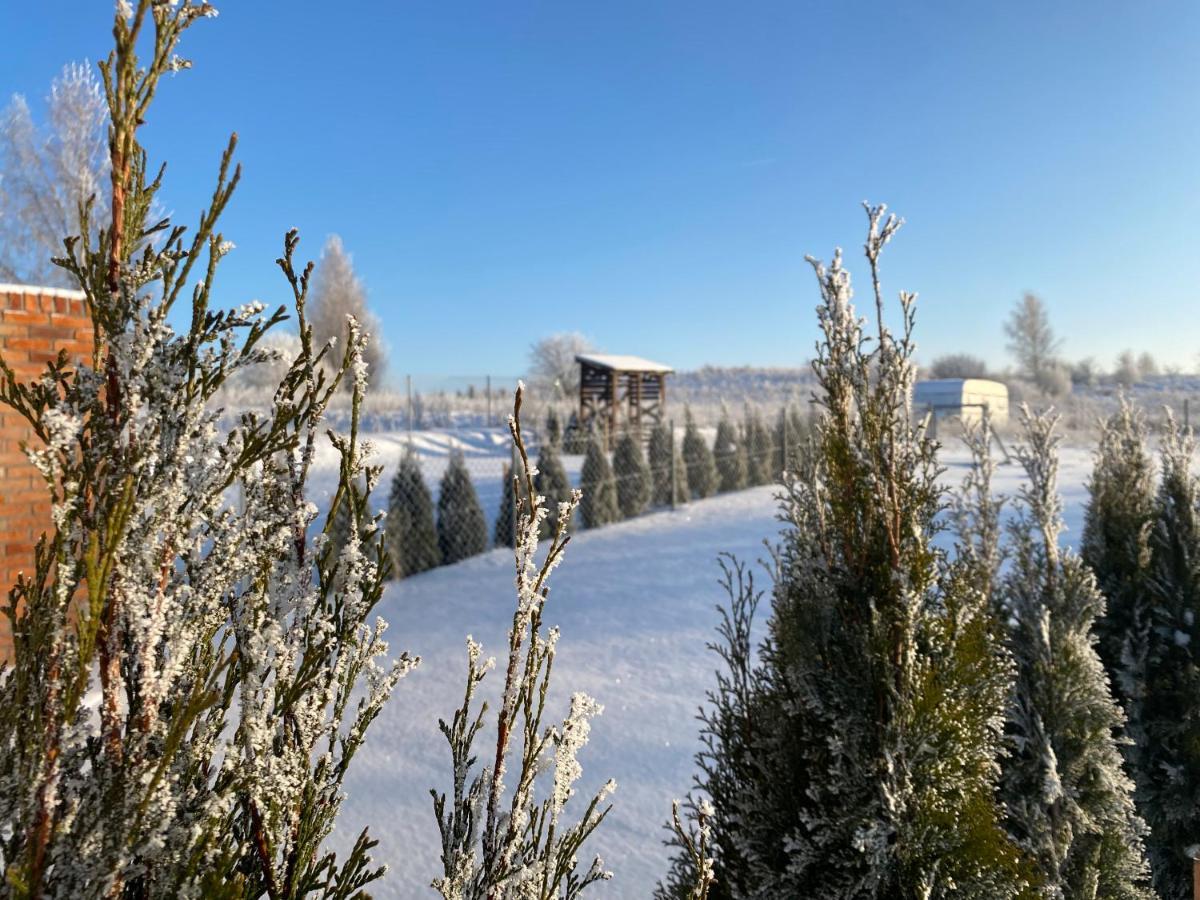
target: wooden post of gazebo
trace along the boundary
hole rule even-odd
[[[632,430],[641,438],[646,437],[642,426],[661,423],[664,419],[666,399],[666,376],[674,371],[670,366],[633,356],[601,354],[581,354],[575,357],[581,368],[578,419],[578,426],[586,431],[598,425],[605,427],[607,448],[611,449],[613,438],[626,430]]]

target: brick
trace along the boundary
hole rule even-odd
[[[15,308],[10,308],[0,313],[0,321],[23,324],[49,324],[49,314],[43,311]]]

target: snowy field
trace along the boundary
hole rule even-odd
[[[697,739],[696,711],[712,681],[715,657],[706,647],[717,621],[716,605],[722,601],[716,557],[724,551],[752,561],[764,557],[763,543],[779,534],[773,487],[722,496],[575,536],[554,579],[545,621],[562,627],[550,711],[561,718],[571,691],[584,690],[606,706],[580,759],[585,771],[575,803],[583,804],[607,777],[617,779],[612,813],[586,846],[615,872],[613,881],[594,890],[597,897],[647,898],[666,869],[668,851],[661,842],[672,799],[683,796],[691,782]],[[440,851],[429,788],[449,789],[449,753],[436,721],[450,716],[462,697],[466,634],[483,642],[486,654],[501,654],[513,604],[512,552],[499,550],[390,585],[379,612],[391,623],[391,644],[422,656],[422,665],[403,682],[375,725],[349,773],[347,795],[335,841],[341,850],[365,824],[379,842],[375,858],[390,865],[390,873],[372,888],[376,897],[431,897]],[[1091,451],[1066,447],[1061,463],[1068,527],[1063,542],[1078,544]],[[947,484],[958,485],[965,471],[966,455],[953,447],[943,452]],[[1011,496],[1021,481],[1016,464],[998,467],[996,490]],[[389,473],[404,442],[382,438],[376,442]],[[496,697],[501,676],[494,672],[484,684],[483,697]],[[493,738],[485,732],[481,749]]]

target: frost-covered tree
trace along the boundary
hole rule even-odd
[[[775,448],[775,467],[774,480],[780,480],[786,471],[794,473],[802,467],[807,443],[811,437],[811,427],[797,407],[788,406],[781,409],[775,424],[774,444]]]
[[[968,353],[952,353],[935,358],[929,368],[931,377],[936,379],[969,378],[989,378],[987,363],[983,360]]]
[[[338,235],[332,235],[327,239],[314,274],[311,289],[311,312],[312,326],[318,341],[324,342],[339,335],[347,315],[352,316],[371,332],[365,356],[371,386],[381,384],[387,365],[387,356],[380,330],[380,323],[367,306],[366,291],[354,270],[352,260]]]
[[[216,227],[239,179],[229,142],[211,201],[193,231],[147,219],[158,187],[138,138],[163,73],[184,66],[175,53],[183,31],[215,10],[208,3],[139,1],[119,4],[113,22],[115,48],[101,66],[110,115],[110,216],[98,234],[70,238],[62,265],[85,295],[97,338],[93,356],[77,366],[62,352],[34,381],[22,382],[0,362],[0,401],[33,429],[29,452],[53,505],[50,526],[37,545],[35,563],[10,590],[3,610],[12,625],[13,657],[0,674],[0,863],[7,897],[352,897],[381,874],[367,858],[373,843],[363,831],[344,860],[324,849],[340,807],[348,767],[394,685],[415,662],[403,654],[387,666],[383,623],[372,616],[387,575],[387,554],[367,496],[380,471],[366,464],[357,433],[364,388],[363,335],[355,321],[346,322],[337,362],[314,339],[305,313],[310,269],[295,270],[296,232],[288,233],[279,263],[290,285],[301,347],[275,390],[275,405],[220,428],[216,393],[233,373],[264,360],[260,339],[285,316],[253,304],[226,311],[214,305],[214,275],[229,247]],[[325,532],[309,533],[318,513],[305,494],[327,404],[345,379],[352,381],[350,433],[331,437],[340,461],[333,508],[349,507],[351,536],[336,554]]]
[[[517,538],[516,503],[513,480],[513,470],[510,464],[505,464],[501,480],[501,500],[493,530],[493,541],[495,546],[515,547]]]
[[[1149,539],[1155,507],[1153,462],[1146,445],[1146,431],[1143,414],[1122,395],[1119,409],[1103,423],[1088,489],[1089,493],[1080,552],[1084,562],[1092,569],[1106,605],[1095,626],[1099,652],[1116,695],[1124,698],[1124,661],[1128,640],[1144,623],[1147,605],[1146,583],[1150,561]]]
[[[451,564],[484,552],[488,549],[488,531],[486,521],[462,453],[455,450],[450,456],[446,470],[441,480],[437,505],[437,533],[439,550],[443,564]]]
[[[418,457],[409,447],[402,456],[391,484],[385,528],[387,544],[393,563],[395,577],[402,578],[434,568],[441,563],[441,558],[432,497],[424,478]]]
[[[689,407],[685,412],[685,431],[682,443],[682,455],[687,473],[687,484],[691,496],[702,499],[711,495],[717,490],[718,478],[713,454],[695,422]]]
[[[640,515],[645,511],[650,501],[652,490],[650,471],[638,437],[631,433],[626,433],[618,441],[614,450],[612,466],[614,473],[619,510],[622,518],[629,518]]]
[[[1200,645],[1200,494],[1192,467],[1196,447],[1190,434],[1182,435],[1169,415],[1160,446],[1161,476],[1150,539],[1151,561],[1147,586],[1149,600],[1146,619],[1130,652],[1131,671],[1127,684],[1128,727],[1135,744],[1129,755],[1137,788],[1138,807],[1149,828],[1147,846],[1157,891],[1164,900],[1191,900],[1193,887],[1193,855],[1200,842],[1200,659],[1196,656]]]
[[[742,490],[746,485],[746,461],[739,443],[737,431],[729,415],[728,410],[723,408],[721,417],[718,424],[712,453],[718,477],[718,490],[724,492]]]
[[[933,442],[926,438],[911,412],[913,295],[901,294],[902,334],[886,328],[878,265],[880,252],[901,223],[870,206],[866,254],[875,288],[877,331],[870,339],[851,304],[850,278],[837,252],[830,268],[813,261],[821,293],[818,315],[823,337],[814,367],[823,414],[817,427],[815,453],[800,456],[798,471],[786,483],[784,535],[766,640],[752,658],[749,648],[756,593],[740,573],[729,584],[732,601],[717,648],[726,665],[705,717],[699,790],[712,800],[717,896],[857,898],[1014,897],[1027,890],[1016,848],[1004,832],[996,794],[1004,708],[1010,685],[1010,665],[978,579],[933,543],[944,506]]]
[[[534,388],[545,401],[552,402],[575,397],[579,389],[579,366],[575,356],[593,351],[594,347],[590,340],[578,332],[564,332],[547,336],[532,344],[529,351],[529,377]]]
[[[579,505],[580,517],[585,528],[594,528],[614,523],[622,519],[613,472],[602,442],[598,436],[593,435],[587,449],[580,476],[580,488],[582,495]]]
[[[468,636],[468,662],[465,697],[449,723],[438,722],[451,750],[453,785],[449,793],[431,792],[441,839],[442,875],[431,885],[447,900],[518,900],[577,900],[591,885],[611,878],[599,856],[584,870],[579,870],[578,853],[610,809],[604,803],[616,786],[611,779],[594,795],[578,819],[571,822],[566,813],[582,771],[577,755],[588,740],[592,720],[603,708],[585,693],[572,693],[568,715],[558,725],[543,725],[552,666],[559,634],[557,627],[544,630],[543,617],[549,596],[549,578],[563,557],[569,523],[580,495],[576,492],[556,509],[553,536],[540,563],[537,558],[542,520],[550,514],[528,474],[517,483],[519,539],[515,550],[517,605],[509,632],[503,684],[496,715],[496,743],[485,758],[491,763],[473,776],[477,757],[474,745],[489,706],[473,709],[476,694],[496,659],[482,659],[482,647]],[[519,386],[510,427],[524,473],[530,471],[519,422],[522,390]],[[534,790],[543,772],[549,782],[547,796],[538,803]]]
[[[537,459],[537,473],[535,479],[535,485],[538,493],[545,497],[547,508],[557,510],[560,504],[571,499],[572,491],[569,478],[558,453],[556,445],[545,442],[540,448]],[[545,518],[542,525],[543,532],[542,539],[548,539],[553,536],[554,524]]]
[[[754,486],[772,483],[775,479],[774,469],[776,452],[771,432],[764,422],[759,411],[747,408],[743,429],[747,476],[747,484]]]
[[[1057,355],[1062,343],[1051,327],[1045,303],[1037,295],[1026,293],[1014,308],[1004,326],[1008,341],[1008,349],[1015,359],[1023,376],[1044,390],[1055,385],[1054,373],[1058,366]]]
[[[666,506],[686,502],[688,495],[687,473],[679,447],[675,445],[668,423],[657,423],[651,431],[648,443],[647,455],[652,481],[652,494],[651,503],[655,506]],[[676,495],[672,496],[672,484]]]
[[[97,227],[109,218],[109,191],[105,189],[110,176],[110,159],[107,146],[108,108],[100,82],[88,63],[71,63],[53,81],[46,102],[46,123],[39,128],[24,96],[15,95],[0,116],[0,281],[56,286],[77,287],[69,273],[51,261],[64,253],[63,240],[69,234],[82,234],[93,241]]]
[[[1037,866],[1047,896],[1066,898],[1153,898],[1143,846],[1145,826],[1134,808],[1134,785],[1125,773],[1119,743],[1125,719],[1111,692],[1091,632],[1105,602],[1092,573],[1080,556],[1059,547],[1063,506],[1057,490],[1058,456],[1054,414],[1034,415],[1022,408],[1025,443],[1015,453],[1028,478],[1018,497],[1019,517],[1011,523],[1011,564],[1001,584],[1001,603],[1012,624],[1010,645],[1017,663],[1017,678],[1010,720],[1011,753],[1004,765],[1003,795],[1009,808],[1009,822],[1025,856]]]

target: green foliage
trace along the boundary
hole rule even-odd
[[[1092,573],[1078,555],[1057,545],[1062,530],[1061,499],[1057,493],[1058,443],[1054,415],[1034,416],[1022,410],[1026,444],[1015,451],[1029,482],[1020,492],[1020,516],[1011,524],[1013,557],[1001,586],[1002,606],[1012,624],[1011,647],[1018,666],[1015,696],[1010,717],[1011,753],[1004,765],[1003,792],[1015,836],[1043,879],[1047,895],[1067,898],[1152,898],[1143,845],[1145,826],[1134,809],[1133,784],[1124,772],[1118,742],[1125,718],[1113,697],[1094,643],[1092,629],[1105,604]]]
[[[443,563],[451,564],[484,552],[488,549],[488,533],[486,521],[462,453],[456,450],[451,455],[441,482],[437,505],[437,530],[438,544]]]
[[[743,448],[739,445],[737,431],[730,418],[727,410],[723,409],[718,425],[712,453],[718,476],[718,490],[724,492],[742,490],[746,485],[746,461]]]
[[[581,455],[586,453],[588,443],[591,433],[591,429],[585,427],[580,423],[576,412],[572,412],[568,420],[567,426],[564,432],[562,443],[562,453],[572,455]]]
[[[691,496],[700,499],[710,496],[717,490],[717,473],[713,454],[696,425],[690,410],[686,408],[685,413],[686,426],[682,446],[682,455],[687,474],[686,482]]]
[[[435,522],[432,496],[425,482],[417,456],[411,449],[407,449],[401,459],[391,485],[385,531],[387,544],[393,564],[395,577],[402,578],[434,568],[441,563],[441,554]]]
[[[812,429],[796,407],[786,407],[781,409],[775,424],[774,444],[775,448],[775,463],[774,480],[780,480],[785,472],[798,472],[803,466],[802,458],[811,439]]]
[[[619,521],[621,516],[613,473],[601,440],[594,435],[589,443],[581,472],[580,488],[582,495],[579,506],[582,523],[585,528],[599,527]]]
[[[571,501],[572,491],[569,479],[555,445],[551,444],[543,444],[539,451],[537,462],[537,474],[535,478],[535,486],[538,493],[545,497],[547,509],[554,512],[542,521],[542,540],[552,538],[554,525],[557,520],[557,512],[561,504]],[[568,519],[568,529],[571,521]]]
[[[613,454],[613,466],[619,509],[622,518],[629,518],[642,514],[646,509],[650,501],[652,488],[650,471],[639,439],[629,432],[619,439]]]
[[[506,464],[502,476],[502,487],[501,500],[493,530],[493,539],[495,546],[515,547],[517,538],[516,521],[515,498],[512,467]]]
[[[1154,514],[1153,464],[1147,449],[1143,415],[1122,396],[1120,409],[1103,423],[1093,473],[1088,485],[1090,498],[1086,511],[1080,554],[1095,575],[1098,586],[1106,601],[1106,608],[1096,624],[1099,654],[1118,696],[1124,699],[1124,657],[1129,636],[1139,631],[1147,613],[1147,582],[1150,562],[1150,535]]]

